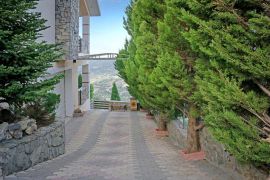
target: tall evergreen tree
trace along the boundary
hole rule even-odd
[[[155,85],[151,84],[151,82],[149,78],[153,70],[157,64],[157,56],[158,52],[157,43],[158,32],[157,27],[157,22],[163,18],[164,6],[164,0],[137,0],[134,4],[132,10],[132,14],[131,19],[133,26],[133,42],[136,47],[136,52],[134,58],[133,66],[136,66],[137,70],[137,88],[136,90],[139,95],[139,99],[141,104],[145,107],[150,109],[154,108],[152,106],[153,103],[152,100],[153,92]]]
[[[199,135],[198,129],[201,127],[197,120],[200,115],[200,109],[193,97],[194,94],[197,90],[197,85],[194,79],[196,72],[195,68],[197,53],[193,51],[188,40],[185,38],[184,34],[188,32],[190,28],[199,28],[192,25],[195,24],[189,21],[186,17],[187,14],[191,14],[199,17],[206,18],[208,14],[209,8],[207,0],[202,3],[197,3],[194,1],[183,1],[167,0],[166,2],[167,8],[164,16],[164,20],[160,21],[158,25],[159,36],[158,43],[159,47],[158,64],[151,76],[152,82],[156,84],[156,93],[154,102],[156,105],[159,111],[167,111],[180,110],[181,114],[189,118],[187,141],[187,147],[186,151],[189,153],[195,152],[200,150]]]
[[[111,100],[120,101],[121,99],[119,95],[119,94],[115,81],[113,84],[111,95]]]
[[[44,78],[47,70],[59,56],[58,52],[55,45],[50,45],[44,42],[37,42],[37,40],[40,36],[40,32],[46,28],[44,24],[45,20],[41,19],[41,15],[32,11],[37,3],[37,0],[11,0],[9,1],[1,0],[0,15],[0,62],[1,60],[0,69],[0,101],[9,103],[12,107],[20,107],[24,104],[35,101],[38,99],[46,97],[49,91],[53,90],[54,86],[58,81],[60,77]]]
[[[137,77],[138,77],[138,69],[136,63],[135,64],[136,46],[134,40],[135,35],[133,22],[132,17],[132,13],[134,5],[136,1],[137,0],[132,0],[130,4],[126,9],[126,18],[124,18],[124,26],[131,38],[130,40],[126,42],[124,49],[120,50],[119,55],[116,61],[116,69],[118,70],[120,77],[124,79],[124,80],[128,85],[128,90],[131,95],[141,101],[140,94],[138,91],[138,85],[139,85]]]
[[[188,143],[187,152],[193,152],[199,150],[198,126],[196,119],[201,115],[215,137],[224,144],[229,151],[242,161],[252,162],[257,165],[269,165],[269,135],[270,131],[269,104],[270,89],[269,76],[269,59],[270,47],[269,43],[270,11],[269,2],[258,0],[253,1],[247,0],[242,1],[204,0],[183,1],[179,0],[166,0],[166,9],[160,0],[154,5],[152,1],[137,0],[128,9],[128,18],[124,23],[132,37],[128,44],[127,52],[130,56],[123,66],[126,80],[132,91],[144,105],[165,114],[175,109],[179,110],[185,115],[189,117],[188,136]]]
[[[127,81],[127,76],[125,70],[125,62],[127,61],[129,57],[128,50],[129,41],[127,40],[126,40],[124,48],[119,51],[118,55],[114,64],[115,68],[118,72],[119,77],[123,79],[125,81]]]
[[[270,20],[269,16],[270,2],[254,1],[244,0],[246,1],[237,1],[233,3],[229,1],[217,1],[211,4],[214,8],[210,19],[206,21],[188,15],[187,18],[194,22],[200,29],[192,29],[185,35],[196,51],[200,54],[200,58],[197,64],[197,75],[196,80],[199,87],[199,92],[197,96],[197,100],[201,101],[204,111],[204,118],[207,125],[215,137],[226,146],[227,149],[241,161],[250,162],[259,165],[263,165],[270,164],[270,122],[269,113],[270,103],[269,99],[270,51]]]
[[[79,74],[78,77],[78,88],[80,89],[82,86],[82,74]]]
[[[92,82],[90,85],[90,100],[93,101],[94,99],[94,84]]]

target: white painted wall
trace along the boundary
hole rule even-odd
[[[72,84],[72,69],[68,70],[66,70],[65,73],[65,104],[66,116],[72,117],[70,116],[72,116],[74,111],[73,102]],[[77,98],[77,95],[76,96]]]
[[[56,112],[56,117],[62,118],[66,116],[65,105],[65,79],[63,78],[55,87],[54,91],[55,93],[60,95],[60,103],[58,105]]]
[[[60,83],[56,85],[54,91],[61,96],[61,101],[56,112],[56,117],[72,116],[75,109],[79,107],[78,102],[78,67],[84,64],[86,62],[79,62],[74,64],[71,60],[71,62],[65,62],[61,67],[56,63],[53,67],[48,69],[48,74],[52,75],[60,73],[64,73],[65,77],[61,81]],[[41,32],[43,37],[42,37],[37,41],[45,41],[48,43],[53,44],[56,42],[55,37],[56,32],[55,27],[55,21],[56,17],[55,12],[55,0],[40,0],[35,11],[41,12],[42,18],[46,19],[47,21],[45,25],[50,27],[45,30]],[[83,110],[89,110],[90,104],[89,98],[83,106]],[[89,26],[83,30],[88,32],[85,36],[88,41],[88,46],[87,51],[89,46]],[[87,19],[88,23],[89,23],[89,17]]]
[[[55,0],[39,0],[39,1],[36,7],[35,12],[41,12],[42,19],[43,18],[47,20],[45,24],[48,28],[45,30],[41,32],[42,36],[42,37],[37,40],[38,42],[45,41],[50,44],[54,44],[55,42]],[[55,93],[60,95],[60,102],[56,111],[56,117],[57,117],[61,118],[66,116],[65,94],[65,79],[62,79],[55,87],[54,91]],[[53,67],[48,69],[48,73],[52,75],[60,73],[62,73],[64,69],[58,67],[54,65]]]
[[[39,41],[43,41],[43,40],[51,44],[55,43],[55,0],[39,0],[37,7],[38,8],[34,11],[41,12],[42,18],[46,19],[47,21],[45,25],[49,28],[43,31],[42,32],[43,37],[40,38]]]

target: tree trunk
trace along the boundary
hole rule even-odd
[[[188,123],[187,140],[187,146],[186,153],[192,153],[200,151],[200,144],[199,137],[199,133],[196,129],[197,125],[196,118],[196,107],[192,106],[191,106],[189,110],[188,117]]]
[[[166,125],[166,120],[167,116],[166,115],[161,113],[159,116],[158,125],[158,129],[162,131],[166,131],[167,130]]]

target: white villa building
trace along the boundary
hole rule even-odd
[[[49,43],[53,43],[61,44],[64,54],[62,58],[57,61],[52,68],[48,70],[51,75],[62,73],[64,77],[56,87],[55,92],[61,96],[61,101],[57,110],[57,117],[69,117],[73,116],[74,110],[79,108],[83,111],[87,111],[90,107],[89,90],[89,68],[88,61],[78,60],[79,56],[83,54],[89,54],[89,47],[90,37],[89,39],[90,27],[89,25],[91,16],[100,16],[99,6],[97,0],[39,0],[36,11],[41,12],[42,17],[47,20],[46,25],[50,27],[42,32],[43,36],[40,40],[44,40]],[[81,69],[83,80],[83,85],[81,98],[79,101],[78,88],[78,70]],[[82,31],[82,37],[79,37],[80,28]],[[81,19],[81,23],[79,23]]]

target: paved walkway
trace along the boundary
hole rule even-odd
[[[205,161],[198,161],[194,162],[186,161],[179,155],[178,149],[170,144],[167,138],[159,138],[154,135],[155,123],[144,118],[144,114],[139,112],[116,112],[100,111],[96,110],[88,113],[82,118],[76,118],[70,121],[66,125],[66,154],[55,159],[38,165],[26,171],[22,172],[6,177],[6,180],[11,180],[15,179],[24,180],[37,180],[41,179],[62,180],[76,179],[89,180],[212,180],[227,180],[234,179],[220,170],[212,166]]]

